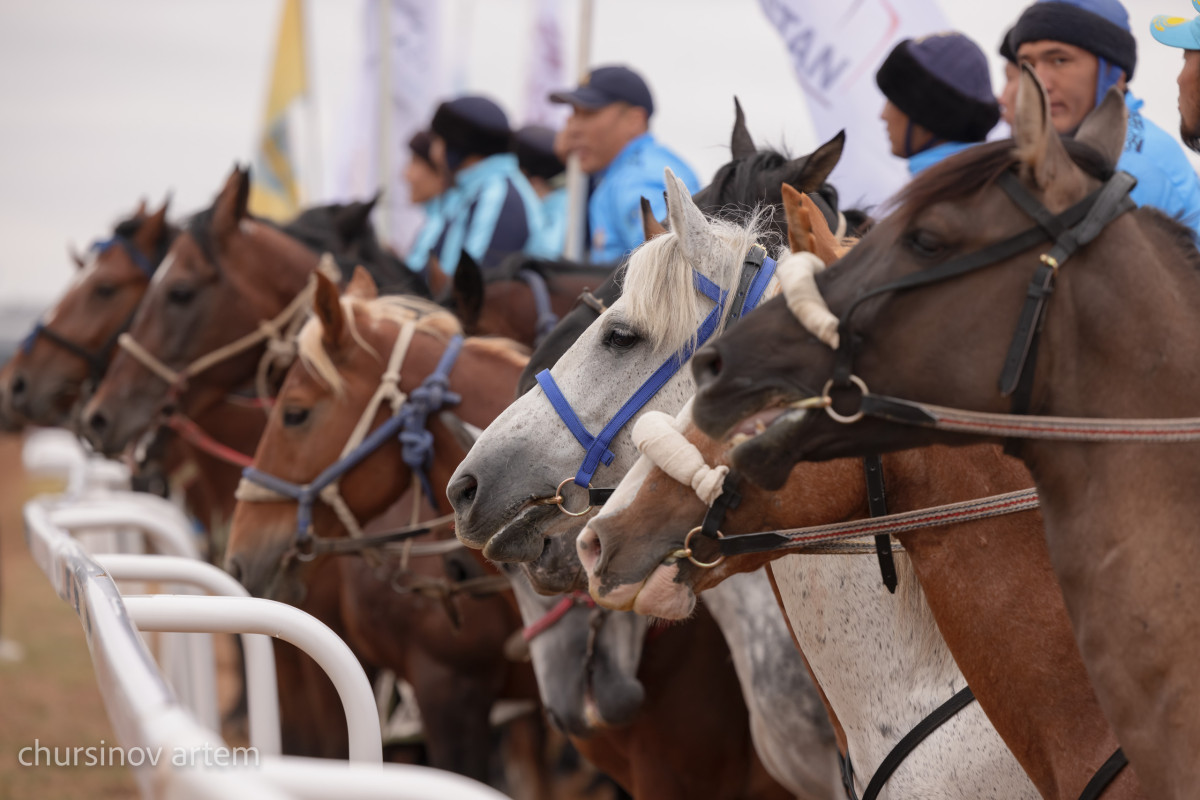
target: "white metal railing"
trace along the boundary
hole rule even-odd
[[[71,604],[83,622],[99,686],[118,741],[125,747],[163,754],[156,767],[144,764],[132,767],[144,798],[354,798],[498,800],[504,795],[464,777],[428,768],[379,764],[380,738],[372,695],[364,674],[343,642],[319,621],[291,607],[256,598],[177,596],[122,597],[112,577],[56,520],[75,502],[38,497],[24,507],[29,549],[61,598]],[[348,724],[352,725],[351,746],[360,756],[370,749],[371,763],[354,764],[277,756],[256,752],[253,765],[248,758],[231,766],[198,762],[186,754],[209,753],[227,747],[218,732],[203,725],[179,704],[138,633],[138,627],[180,630],[212,630],[279,635],[304,649],[326,668],[347,705]],[[107,559],[118,570],[153,570],[120,560]],[[209,575],[191,582],[219,589]],[[165,562],[159,575],[176,569]],[[182,572],[171,576],[183,580]]]

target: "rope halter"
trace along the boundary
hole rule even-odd
[[[454,336],[449,342],[435,370],[408,396],[400,389],[401,369],[416,330],[417,320],[411,317],[404,320],[394,343],[379,385],[366,406],[336,461],[307,484],[294,483],[251,467],[245,470],[235,496],[240,502],[278,502],[292,500],[298,504],[295,542],[298,550],[313,541],[312,508],[317,498],[331,507],[352,538],[364,538],[362,527],[340,493],[339,484],[341,478],[392,437],[398,437],[402,445],[402,460],[417,475],[423,492],[434,509],[439,508],[427,473],[433,462],[433,436],[426,428],[429,415],[445,406],[460,403],[461,397],[449,389],[449,376],[463,345],[462,336]],[[370,430],[379,409],[386,401],[393,414],[380,427]],[[414,518],[419,512],[419,504],[414,504]]]
[[[272,368],[287,368],[296,356],[295,338],[306,318],[316,290],[318,272],[336,282],[342,278],[331,254],[322,255],[317,269],[310,277],[304,289],[274,318],[260,321],[254,331],[197,358],[179,370],[174,370],[152,353],[129,333],[122,333],[117,340],[118,345],[151,372],[168,384],[170,394],[177,396],[185,391],[190,379],[234,357],[265,343],[266,348],[256,371],[255,383],[259,398],[265,402],[270,396],[267,381]]]

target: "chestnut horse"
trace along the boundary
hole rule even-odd
[[[844,316],[860,294],[905,275],[917,279],[961,256],[976,253],[1029,228],[1029,216],[1008,198],[1031,194],[1025,206],[1058,215],[1107,180],[1124,143],[1124,105],[1118,93],[1106,98],[1068,145],[1053,131],[1046,94],[1032,71],[1024,71],[1013,139],[966,151],[913,181],[896,209],[834,268],[817,276],[816,284],[858,352],[849,367],[873,392],[987,412],[1009,411],[1008,401],[995,390],[1027,294],[1036,301],[1042,284],[1025,289],[1038,250],[1009,250],[986,269],[915,290],[877,296],[850,320]],[[1008,446],[1027,463],[1039,491],[1051,563],[1062,588],[1075,636],[1102,708],[1150,797],[1191,797],[1200,781],[1200,683],[1194,667],[1200,648],[1180,610],[1200,603],[1200,544],[1188,532],[1194,525],[1190,498],[1199,450],[1193,445],[1010,440]],[[1190,235],[1153,209],[1136,209],[1092,227],[1096,238],[1060,270],[1058,257],[1042,260],[1058,280],[1040,335],[1040,355],[1028,372],[1027,407],[1031,413],[1075,417],[1178,417],[1193,414],[1194,354],[1200,335],[1188,321],[1200,298],[1197,255]],[[807,332],[780,302],[768,305],[694,363],[701,386],[694,413],[701,430],[721,436],[754,415],[767,430],[732,453],[733,462],[765,486],[781,484],[796,459],[816,460],[930,444],[1006,440],[1005,433],[966,435],[903,425],[871,415],[853,424],[839,424],[822,412],[784,412],[791,401],[819,394],[836,362],[829,347]],[[853,396],[835,389],[833,401],[844,419],[854,412]],[[908,419],[933,418],[920,411]]]
[[[226,561],[228,570],[254,593],[294,602],[312,569],[333,560],[342,576],[340,606],[348,643],[370,663],[393,670],[414,686],[431,765],[487,781],[492,737],[488,713],[501,697],[537,699],[532,671],[508,663],[503,644],[518,626],[518,612],[506,591],[506,581],[484,562],[457,547],[453,537],[416,540],[413,551],[433,545],[435,554],[387,555],[380,559],[318,557],[311,562],[289,555],[297,537],[299,506],[250,482],[240,489]],[[313,300],[315,314],[298,335],[300,360],[288,372],[255,456],[254,471],[301,485],[340,460],[344,441],[369,434],[413,400],[448,348],[449,335],[459,331],[455,320],[437,307],[402,297],[377,298],[370,278],[360,270],[341,299],[335,286],[321,274]],[[429,487],[432,499],[440,495],[463,450],[441,422],[431,418],[427,427],[429,451],[426,477],[418,484],[400,436],[389,437],[338,482],[345,500],[312,509],[312,528],[320,538],[363,534],[357,527],[384,513],[411,487]],[[506,374],[514,385],[525,358],[504,340],[467,339],[448,373],[446,392],[462,398],[453,408],[467,423],[483,426],[508,402],[509,393],[493,391]],[[369,404],[386,370],[398,378],[395,409],[386,403]]]

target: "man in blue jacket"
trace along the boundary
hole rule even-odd
[[[440,104],[429,127],[434,137],[429,151],[432,160],[454,183],[442,199],[441,228],[436,237],[420,237],[407,259],[414,268],[426,263],[430,254],[437,254],[442,271],[452,274],[464,250],[485,270],[496,266],[506,255],[524,250],[539,234],[544,224],[540,202],[525,176],[520,172],[516,156],[509,152],[512,133],[504,111],[491,100],[478,96],[465,96]]]
[[[1158,15],[1151,22],[1151,32],[1155,39],[1164,44],[1184,50],[1184,64],[1177,80],[1179,89],[1180,137],[1189,149],[1200,153],[1200,17],[1187,18]],[[1193,0],[1193,6],[1200,13],[1200,0]]]
[[[1131,196],[1139,205],[1156,207],[1200,235],[1200,182],[1177,141],[1141,113],[1143,103],[1125,87],[1134,74],[1137,58],[1135,40],[1130,31],[1128,13],[1118,0],[1039,0],[1023,12],[1009,36],[1009,45],[1021,62],[1034,68],[1045,87],[1051,104],[1051,119],[1058,133],[1071,136],[1112,86],[1123,90],[1129,115],[1125,148],[1116,167],[1134,175],[1139,181]]]
[[[550,101],[572,105],[573,112],[563,133],[568,153],[578,154],[582,170],[592,176],[594,188],[588,203],[588,221],[591,241],[590,260],[596,263],[615,263],[625,254],[642,243],[644,238],[640,210],[640,198],[646,197],[660,220],[666,216],[663,178],[664,168],[669,166],[693,193],[701,188],[693,172],[678,156],[656,141],[647,127],[655,105],[645,82],[637,73],[621,65],[595,68],[581,85],[574,90],[551,93]]]
[[[1000,109],[992,90],[987,59],[979,46],[962,34],[952,32],[901,41],[891,52],[875,76],[877,84],[887,99],[881,118],[885,121],[893,154],[908,160],[909,172],[913,175],[968,147],[983,141],[999,119]]]

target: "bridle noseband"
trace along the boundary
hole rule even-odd
[[[548,368],[537,374],[536,379],[554,409],[586,453],[573,482],[589,491],[589,504],[583,511],[570,511],[565,508],[562,490],[572,479],[567,477],[559,484],[555,496],[539,501],[558,506],[562,512],[571,516],[581,516],[606,500],[613,490],[591,488],[591,480],[600,465],[610,465],[616,456],[608,447],[618,433],[689,360],[696,349],[706,343],[716,331],[728,302],[727,325],[758,305],[775,272],[776,262],[767,257],[764,249],[758,244],[751,247],[744,260],[738,284],[731,294],[693,268],[693,284],[695,289],[713,302],[714,306],[701,323],[693,340],[672,354],[633,394],[595,436],[589,432],[567,400]]]

